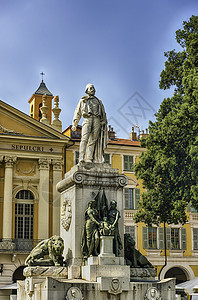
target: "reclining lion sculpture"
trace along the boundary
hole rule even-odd
[[[42,241],[38,243],[36,247],[34,248],[33,249],[27,258],[25,262],[26,265],[31,266],[63,266],[63,256],[62,256],[64,248],[64,243],[63,239],[59,236],[54,235],[50,238]],[[48,258],[45,257],[48,256]]]
[[[127,265],[130,265],[130,267],[134,267],[135,268],[139,267],[144,268],[153,268],[153,266],[144,255],[143,255],[136,249],[135,248],[135,242],[131,235],[127,233],[125,233],[124,236],[124,255],[126,262]]]

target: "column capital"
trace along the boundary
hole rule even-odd
[[[60,171],[62,171],[63,161],[62,159],[52,159],[53,170]]]
[[[4,156],[2,155],[0,155],[0,162],[1,164],[4,160]]]
[[[44,158],[40,158],[38,162],[39,166],[39,170],[49,170],[49,166],[51,162],[51,159]]]
[[[14,163],[16,162],[17,158],[16,156],[5,156],[4,160],[6,165],[6,167],[13,167]]]

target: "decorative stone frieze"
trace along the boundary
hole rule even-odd
[[[49,170],[49,166],[51,162],[51,159],[44,158],[40,158],[38,162],[39,166],[39,170]]]
[[[109,165],[104,163],[100,164],[86,163],[82,163],[84,164],[77,165],[73,167],[70,171],[65,174],[65,179],[64,179],[57,184],[57,189],[60,193],[61,192],[67,188],[75,184],[83,186],[96,186],[100,187],[101,186],[106,187],[123,188],[126,184],[127,186],[128,181],[127,177],[123,174],[119,174],[119,173],[118,169],[114,169],[109,166]]]
[[[26,267],[23,271],[23,275],[26,277],[55,277],[62,278],[60,277],[67,278],[68,274],[68,270],[67,267],[60,267],[52,266],[48,267],[40,266],[36,266],[34,267]]]

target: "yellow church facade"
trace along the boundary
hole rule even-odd
[[[64,156],[65,148],[71,143],[69,138],[61,133],[60,129],[61,121],[56,117],[55,122],[51,120],[53,110],[60,114],[58,106],[58,98],[53,96],[47,89],[43,81],[38,90],[34,93],[30,99],[30,117],[0,100],[0,272],[0,300],[9,299],[10,294],[16,293],[13,286],[9,289],[1,289],[19,279],[23,278],[22,271],[24,267],[24,263],[27,256],[34,246],[41,240],[48,238],[53,235],[59,235],[60,229],[60,195],[56,190],[56,184],[63,178],[64,166]],[[50,107],[51,104],[54,97],[54,108]],[[47,106],[47,110],[50,114],[45,113],[45,106]]]

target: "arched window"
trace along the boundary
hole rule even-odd
[[[32,104],[31,109],[30,116],[33,117],[33,106]]]
[[[34,211],[33,203],[34,197],[31,191],[27,190],[22,190],[17,193],[17,194],[15,198],[16,199],[15,206],[15,239],[16,247],[20,250],[27,250],[32,247],[33,235],[33,209]]]
[[[39,121],[42,117],[42,114],[40,110],[41,106],[42,108],[42,103],[40,103],[39,106]]]
[[[176,278],[176,284],[178,284],[184,282],[188,280],[186,274],[183,269],[182,269],[178,267],[174,267],[170,269],[166,272],[165,277],[166,278]]]

